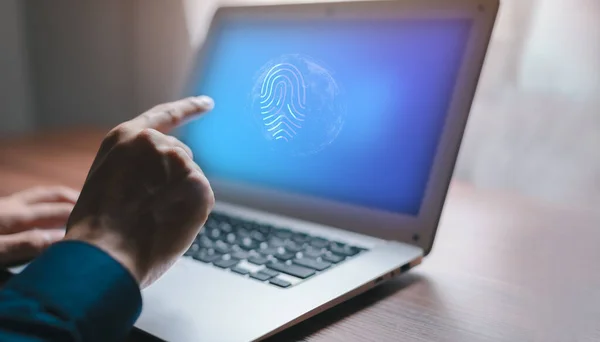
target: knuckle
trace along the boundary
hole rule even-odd
[[[46,248],[48,244],[48,240],[43,232],[39,230],[35,229],[30,231],[26,238],[25,244],[25,248],[26,248],[33,252],[37,252],[42,250]]]
[[[175,108],[171,107],[163,111],[163,113],[171,117],[176,117],[179,111]]]
[[[211,208],[214,206],[215,199],[213,191],[209,181],[204,175],[199,172],[193,172],[189,177],[191,181],[195,184],[202,197],[201,200]]]
[[[150,128],[142,128],[138,134],[138,136],[139,136],[143,138],[150,138],[154,136],[156,132],[154,129]]]
[[[170,154],[170,150],[171,150],[169,147],[161,145],[157,145],[155,148],[156,151],[159,155],[163,156],[167,156]]]
[[[198,102],[196,97],[191,96],[186,98],[181,102],[184,104],[190,107],[194,108],[198,108]]]
[[[127,128],[126,124],[120,124],[109,131],[104,138],[100,146],[98,153],[99,157],[108,153],[114,148],[118,146],[127,138],[124,137],[128,136],[129,129]]]
[[[183,148],[188,156],[193,160],[194,156],[194,154],[192,150],[188,146],[184,145],[183,144]]]
[[[135,140],[141,141],[147,143],[153,142],[156,137],[157,137],[159,133],[155,130],[151,128],[142,128],[136,135]]]
[[[168,108],[162,111],[162,114],[171,121],[172,124],[174,124],[178,122],[179,121],[180,113],[176,108],[170,107],[172,108]]]
[[[105,140],[118,140],[120,139],[127,134],[128,130],[127,126],[124,124],[119,124],[119,125],[109,131],[105,138]]]
[[[163,149],[165,155],[170,158],[184,160],[184,151],[180,148],[176,146],[172,147],[168,147]]]
[[[187,155],[191,158],[193,159],[193,153],[190,147],[185,144],[179,140],[175,138],[171,138],[174,139],[171,141],[172,145],[177,147],[178,148]]]
[[[184,145],[180,140],[175,137],[168,135],[169,141],[172,145],[177,146]]]
[[[180,140],[174,137],[170,136],[170,142],[173,146],[177,146],[184,149],[189,149],[189,147]]]

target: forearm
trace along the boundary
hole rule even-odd
[[[132,276],[122,265],[100,249],[86,243],[71,241],[64,241],[53,246],[18,275],[9,281],[0,293],[0,341],[118,341],[124,338],[139,315],[141,308],[141,297],[138,285]]]

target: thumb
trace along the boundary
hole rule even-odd
[[[13,234],[0,236],[0,265],[9,266],[31,260],[40,254],[52,244],[63,239],[65,232],[63,229],[46,229],[42,230],[34,229]]]

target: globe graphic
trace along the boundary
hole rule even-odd
[[[290,54],[274,58],[264,65],[257,74],[251,94],[251,114],[254,118],[260,133],[270,143],[271,147],[283,153],[297,155],[309,155],[317,153],[326,148],[337,138],[343,127],[346,109],[342,91],[333,76],[332,71],[309,56],[297,54]]]

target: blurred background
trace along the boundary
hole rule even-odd
[[[600,201],[600,21],[600,0],[504,0],[468,126],[455,177],[480,187],[516,192],[557,204],[595,209]],[[187,64],[195,49],[201,42],[217,0],[0,0],[0,99],[0,139],[41,131],[69,127],[110,127],[158,103],[175,98]]]

